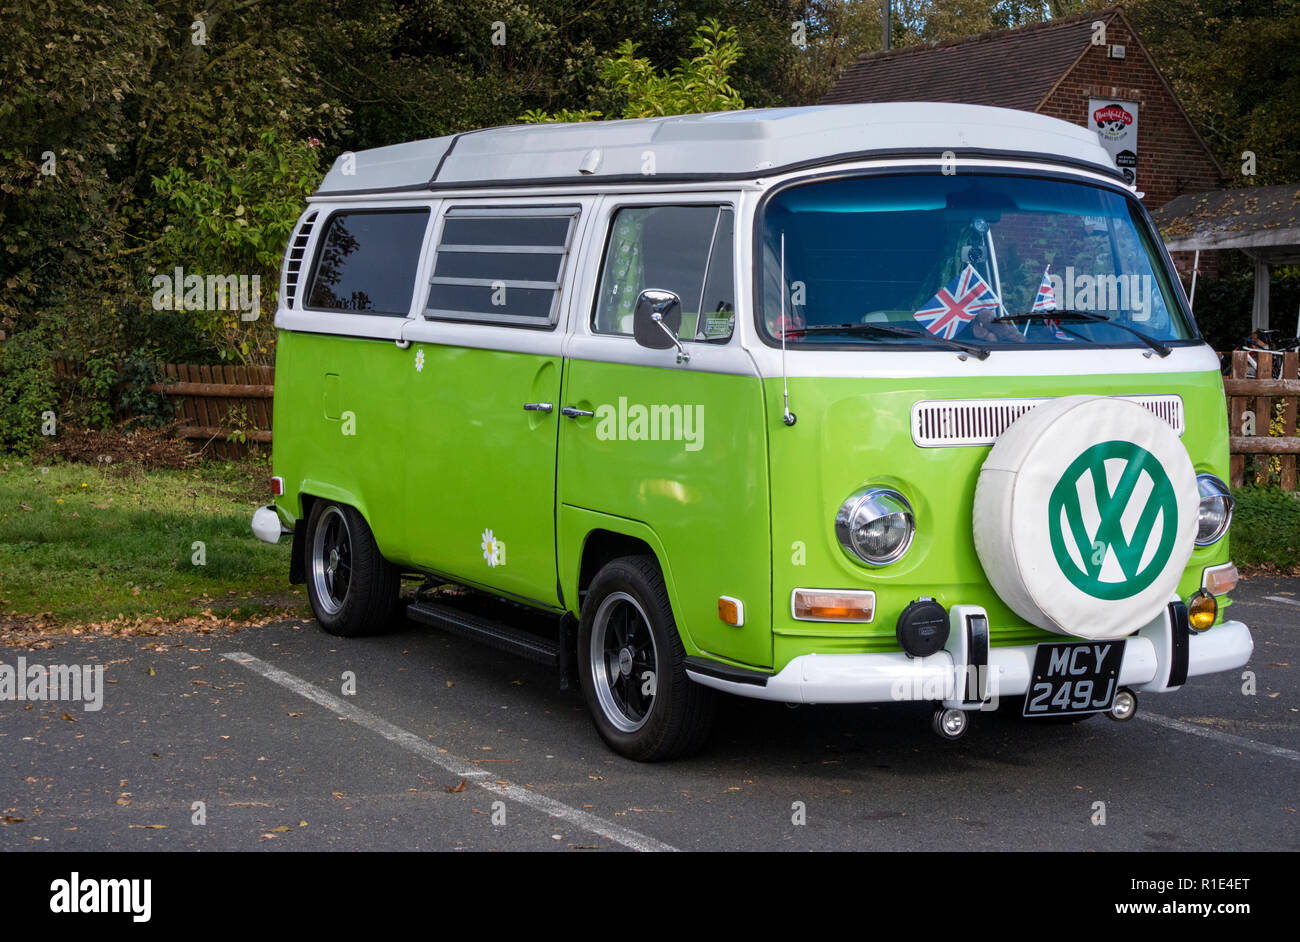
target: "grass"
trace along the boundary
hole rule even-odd
[[[129,466],[93,466],[27,458],[0,459],[0,624],[21,625],[35,619],[44,627],[69,627],[149,618],[178,619],[208,611],[222,620],[241,621],[287,610],[303,611],[304,596],[300,588],[288,586],[289,539],[273,547],[257,540],[249,530],[253,509],[269,500],[264,467],[210,463],[192,469],[143,471]]]

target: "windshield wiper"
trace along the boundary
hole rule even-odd
[[[953,340],[936,335],[924,330],[912,330],[894,325],[874,322],[863,322],[834,325],[815,325],[786,330],[786,336],[808,333],[874,333],[892,336],[913,337],[933,341],[983,360],[989,356],[989,349],[973,343]]]
[[[994,318],[992,323],[1015,323],[1024,321],[1054,319],[1072,322],[1102,323],[1117,327],[1128,332],[1143,342],[1163,358],[1171,353],[1172,349],[1144,333],[1130,326],[1095,313],[1067,309],[1056,311],[1034,311],[1011,315],[1006,315]]]

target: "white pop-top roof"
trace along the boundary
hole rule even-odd
[[[642,182],[765,176],[783,169],[830,162],[850,156],[903,155],[936,159],[948,150],[959,156],[982,153],[1044,155],[1118,174],[1094,131],[1064,121],[1018,110],[950,103],[876,103],[748,110],[598,122],[513,125],[367,150],[340,156],[323,181],[319,194],[514,184],[585,183],[620,178]]]

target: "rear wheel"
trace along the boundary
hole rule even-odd
[[[316,618],[326,632],[337,636],[354,637],[380,633],[390,627],[396,608],[400,586],[400,573],[380,553],[368,524],[359,512],[347,505],[318,500],[310,514],[307,531],[307,583],[309,599]]]
[[[584,694],[599,734],[612,749],[632,759],[649,762],[682,756],[699,749],[708,738],[714,710],[713,692],[693,682],[685,674],[685,656],[658,564],[651,556],[617,558],[601,569],[593,581],[584,602],[578,642],[578,658]]]

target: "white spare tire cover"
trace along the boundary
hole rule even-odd
[[[1198,522],[1199,495],[1195,471],[1176,433],[1167,423],[1132,401],[1094,396],[1071,396],[1042,403],[1016,421],[998,438],[980,471],[974,503],[974,536],[978,556],[992,587],[1008,606],[1031,624],[1054,632],[1091,639],[1113,638],[1128,634],[1159,616],[1172,595],[1192,553]]]

